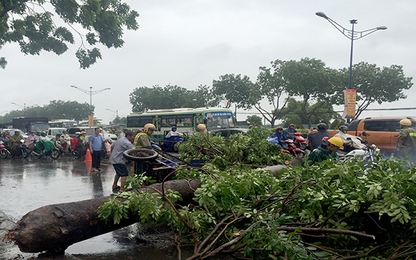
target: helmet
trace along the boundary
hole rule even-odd
[[[327,125],[324,123],[320,123],[317,125],[317,129],[320,130],[326,130],[327,129]]]
[[[333,137],[329,139],[328,138],[328,142],[333,145],[338,147],[338,148],[342,150],[343,148],[344,142],[342,138],[338,137]]]
[[[176,131],[177,129],[176,125],[175,127],[174,125],[171,129],[172,131]]]
[[[294,126],[292,127],[296,126],[292,123],[288,126],[290,127]]]
[[[344,132],[344,131],[348,131],[348,127],[345,125],[343,125],[339,127],[339,131]]]
[[[412,124],[412,123],[409,119],[405,118],[405,119],[400,120],[400,125],[403,126],[411,126]]]
[[[282,130],[284,129],[280,126],[277,126],[276,129],[276,131],[281,130]]]
[[[42,132],[41,135],[42,137],[46,137],[47,136],[46,132]]]
[[[155,125],[154,125],[150,123],[149,123],[145,125],[143,129],[144,132],[148,133],[150,131],[154,131],[156,130]]]
[[[201,132],[205,130],[206,128],[207,127],[203,124],[198,124],[196,128],[197,130],[197,131]]]
[[[138,133],[142,132],[142,129],[137,129],[136,133]],[[125,132],[126,133],[128,130]]]

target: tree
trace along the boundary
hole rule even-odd
[[[131,10],[129,5],[118,0],[95,1],[53,0],[49,2],[42,0],[7,0],[5,1],[0,1],[0,48],[7,43],[18,43],[23,54],[39,55],[42,50],[50,52],[51,51],[59,55],[68,50],[67,43],[74,44],[74,37],[71,30],[78,34],[81,39],[81,43],[76,53],[81,68],[85,69],[96,62],[97,58],[101,58],[100,50],[96,47],[88,49],[86,43],[91,47],[100,43],[109,48],[118,48],[123,46],[124,42],[122,38],[123,32],[123,27],[129,30],[135,30],[139,28],[136,19],[139,15],[135,10]],[[0,67],[4,68],[7,63],[5,57],[0,57]],[[78,31],[80,27],[88,32],[84,35]],[[60,20],[53,20],[54,15],[58,16]],[[67,26],[59,26],[56,24],[64,24]]]
[[[309,101],[305,106],[303,101],[298,101],[293,98],[288,98],[286,107],[281,109],[282,117],[284,126],[288,126],[290,123],[294,123],[295,125],[312,124],[316,124],[322,122],[328,123],[333,119],[341,120],[341,116],[333,110],[333,107],[331,103],[323,101],[319,101],[311,105],[310,106]],[[304,108],[307,112],[305,114]]]
[[[34,117],[46,117],[50,120],[66,118],[67,119],[72,119],[77,121],[86,120],[89,113],[89,103],[79,103],[76,101],[72,101],[52,100],[48,105],[40,106],[35,106],[27,107],[22,110],[15,110],[10,112],[5,115],[0,117],[0,123],[7,123],[12,122],[13,117],[29,116]]]
[[[225,107],[229,109],[234,102],[238,108],[251,108],[253,103],[253,98],[260,98],[260,96],[255,96],[253,91],[254,87],[254,83],[252,83],[249,77],[241,74],[236,75],[232,74],[226,74],[219,77],[219,80],[213,80],[212,93],[218,97],[222,97],[222,100],[225,100],[226,104]]]
[[[147,109],[162,109],[177,108],[188,107],[193,108],[211,105],[215,106],[218,105],[218,101],[211,93],[207,86],[198,86],[198,90],[188,90],[185,88],[175,85],[168,85],[163,88],[156,85],[151,88],[147,87],[140,87],[135,89],[130,95],[130,103],[133,105],[132,112],[141,112]]]
[[[252,116],[247,116],[247,120],[250,124],[251,125],[260,125],[258,126],[262,125],[262,117],[255,115],[250,115]]]
[[[290,97],[300,97],[302,100],[301,112],[307,117],[309,128],[311,125],[310,119],[312,115],[316,115],[316,111],[330,102],[332,96],[336,89],[337,85],[333,84],[339,79],[339,74],[336,70],[326,67],[324,62],[316,59],[304,58],[299,61],[295,61],[293,60],[285,62],[281,69],[282,76],[285,82],[283,87]],[[313,100],[318,101],[314,106],[309,106],[308,103]]]
[[[411,88],[413,84],[412,82],[412,77],[405,77],[402,66],[396,65],[381,68],[376,66],[375,64],[370,64],[366,62],[361,62],[353,66],[353,82],[355,89],[356,87],[357,95],[358,107],[355,114],[355,118],[358,118],[365,109],[367,109],[370,104],[376,103],[381,104],[385,102],[391,102],[407,98],[407,96],[402,92]],[[344,104],[343,95],[344,87],[340,86],[337,92],[337,104]],[[347,76],[349,71],[345,68],[340,70],[346,83]]]

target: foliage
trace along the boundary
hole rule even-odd
[[[77,121],[86,120],[89,113],[89,103],[81,103],[74,101],[52,100],[48,105],[40,106],[36,106],[26,107],[21,110],[15,110],[8,113],[3,116],[0,116],[0,123],[8,123],[12,122],[13,117],[29,116],[30,117],[46,117],[50,120],[59,119],[72,119]]]
[[[247,121],[251,124],[249,125],[257,126],[261,126],[262,124],[262,118],[260,116],[254,115],[250,115],[252,116],[247,116]]]
[[[265,140],[271,133],[269,129],[264,129],[253,127],[245,134],[235,134],[226,139],[220,136],[208,134],[197,134],[190,137],[189,140],[178,145],[179,152],[183,160],[189,162],[193,159],[199,159],[208,161],[222,170],[230,165],[239,165],[241,164],[257,166],[264,166],[278,164],[283,164],[291,159],[290,155],[280,152],[280,147]]]
[[[281,111],[284,116],[282,117],[283,125],[287,126],[291,123],[298,125],[309,124],[316,124],[322,122],[330,122],[333,118],[341,120],[341,116],[333,110],[333,106],[329,103],[324,101],[320,101],[315,103],[310,106],[308,102],[305,107],[303,101],[297,101],[293,98],[289,98],[286,107],[281,109]]]
[[[168,85],[165,87],[153,86],[152,88],[146,87],[140,87],[135,89],[130,95],[130,103],[133,105],[132,112],[141,112],[148,109],[164,109],[173,108],[190,107],[192,108],[208,106],[216,106],[220,102],[212,96],[208,87],[200,85],[196,90],[191,90],[175,85]]]
[[[219,77],[219,80],[213,80],[212,93],[217,96],[222,98],[226,103],[225,107],[227,108],[231,107],[231,103],[235,103],[238,108],[251,108],[252,104],[255,103],[260,96],[256,96],[254,91],[255,85],[253,84],[248,76],[243,76],[240,74],[236,75],[232,74],[227,74]]]
[[[381,104],[387,102],[391,102],[407,98],[403,91],[411,88],[413,84],[412,81],[412,77],[405,77],[403,67],[398,65],[392,65],[389,67],[384,67],[382,68],[378,67],[374,64],[370,64],[366,62],[361,62],[353,66],[353,85],[357,92],[358,107],[354,118],[359,118],[362,112],[370,105],[374,103]],[[343,95],[343,91],[345,87],[340,86],[336,95],[338,104],[344,104]],[[349,71],[346,68],[341,70],[343,78],[347,81]]]
[[[136,19],[139,15],[135,10],[131,10],[129,5],[118,0],[95,1],[53,0],[49,2],[42,0],[7,0],[5,1],[0,1],[0,48],[7,43],[18,43],[23,54],[39,55],[42,50],[50,52],[51,51],[59,55],[67,51],[68,47],[67,44],[75,44],[73,32],[79,35],[81,39],[81,43],[76,53],[81,68],[85,69],[96,62],[97,58],[101,58],[100,50],[95,46],[99,43],[109,48],[121,48],[124,42],[122,38],[123,32],[123,27],[129,30],[135,30],[139,28]],[[4,57],[0,57],[0,67],[5,67],[6,61]],[[87,32],[85,36],[77,28],[81,28]],[[59,19],[54,20],[53,17],[58,15]],[[65,26],[59,26],[56,24],[65,24]],[[92,48],[88,49],[86,44]]]
[[[365,166],[363,162],[346,162],[342,164],[331,160],[325,161],[318,165],[303,167],[290,167],[280,173],[278,178],[273,177],[270,172],[241,165],[230,165],[222,170],[211,164],[207,164],[203,170],[184,168],[177,173],[177,178],[197,178],[200,182],[200,187],[195,192],[195,205],[180,206],[174,203],[180,198],[176,193],[154,195],[139,193],[122,193],[123,200],[111,199],[100,207],[100,217],[117,222],[130,213],[141,217],[144,223],[164,223],[181,235],[184,243],[191,241],[195,243],[193,256],[187,259],[206,259],[221,252],[240,253],[252,259],[410,259],[416,257],[415,243],[416,221],[416,169],[407,162],[388,159],[381,159],[375,163]]]

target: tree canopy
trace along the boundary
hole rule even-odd
[[[67,44],[75,44],[74,33],[80,37],[81,42],[75,54],[79,61],[81,69],[87,68],[101,58],[100,48],[94,47],[100,43],[108,48],[118,48],[123,46],[123,29],[134,30],[138,29],[138,24],[136,20],[138,13],[120,0],[109,0],[101,1],[95,0],[87,1],[65,0],[53,0],[49,1],[41,0],[6,0],[0,2],[0,48],[8,43],[18,43],[23,54],[39,55],[42,50],[55,53],[59,55],[69,50]],[[0,57],[0,67],[4,68],[7,63],[5,57]],[[84,36],[78,28],[88,31]]]
[[[219,102],[211,93],[209,87],[202,85],[198,86],[197,90],[191,90],[175,85],[168,85],[165,87],[156,86],[150,87],[141,87],[135,88],[133,92],[130,95],[130,103],[133,105],[132,112],[142,112],[148,109],[163,109],[174,108],[189,107],[191,108],[207,106],[217,106]]]
[[[357,92],[357,96],[358,106],[355,114],[355,118],[358,118],[365,109],[367,109],[369,105],[376,103],[381,104],[387,102],[391,102],[406,98],[406,95],[404,95],[403,90],[407,90],[411,88],[413,84],[412,81],[412,77],[406,77],[403,70],[403,67],[398,65],[392,65],[389,67],[379,67],[375,64],[370,64],[366,62],[361,62],[353,66],[353,85]],[[343,104],[343,96],[342,92],[346,87],[340,87],[336,94],[338,104]],[[343,83],[347,81],[349,71],[345,68],[341,70],[342,75],[340,76],[344,79]]]

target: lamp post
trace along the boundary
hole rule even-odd
[[[25,102],[23,106],[18,104],[14,102],[11,102],[11,104],[18,106],[24,109],[23,110],[27,109],[26,108],[26,104]]]
[[[352,79],[352,72],[353,50],[353,46],[354,40],[357,40],[362,38],[366,36],[379,30],[385,30],[388,28],[385,26],[381,26],[369,29],[362,31],[355,31],[354,25],[359,21],[355,19],[351,19],[350,22],[352,26],[351,30],[345,28],[327,16],[325,13],[321,12],[317,12],[316,15],[325,19],[330,23],[339,31],[351,41],[350,52],[349,70],[348,85],[347,89],[355,89],[353,88]],[[353,118],[355,114],[355,91],[353,91],[354,95],[354,115],[352,115]],[[347,115],[347,119],[349,120],[351,118],[351,115]]]
[[[89,126],[92,126],[93,124],[93,119],[92,102],[92,96],[96,94],[100,93],[106,90],[110,90],[110,88],[106,88],[94,91],[93,91],[91,86],[89,89],[90,90],[86,90],[73,85],[72,85],[69,87],[75,88],[89,95],[90,96],[89,109]]]
[[[116,111],[106,108],[108,109],[105,109],[116,114],[116,118],[118,118],[118,110],[114,110]]]

